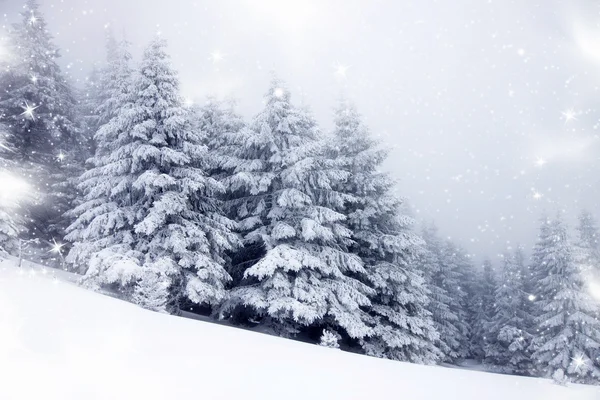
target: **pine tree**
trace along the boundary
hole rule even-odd
[[[493,314],[493,308],[495,300],[496,281],[493,267],[490,259],[485,259],[480,269],[476,269],[474,273],[474,282],[469,304],[469,323],[471,327],[470,345],[469,356],[480,361],[484,361],[485,357],[485,347],[488,342],[487,327]]]
[[[154,309],[161,309],[161,299],[168,302],[168,311],[177,312],[180,299],[211,306],[219,304],[226,298],[225,285],[230,278],[222,266],[224,252],[236,245],[236,237],[230,230],[232,222],[224,217],[212,199],[224,190],[220,183],[206,176],[202,168],[207,149],[202,144],[202,133],[190,129],[189,116],[182,104],[179,94],[179,83],[165,50],[165,41],[156,38],[144,52],[143,60],[119,111],[98,133],[99,144],[93,169],[84,173],[82,187],[86,195],[86,202],[78,208],[79,219],[70,228],[69,238],[77,241],[76,250],[69,258],[72,262],[88,256],[101,259],[91,263],[86,275],[88,280],[98,284],[115,284],[125,271],[130,280],[121,283],[134,284],[133,300],[142,305]],[[168,290],[168,299],[156,292],[160,288]],[[111,257],[126,262],[104,262]],[[119,272],[113,269],[124,265],[128,267]]]
[[[430,364],[439,361],[442,352],[433,345],[440,338],[434,327],[432,316],[426,308],[429,295],[422,276],[414,266],[423,240],[410,231],[412,219],[400,213],[402,202],[392,194],[394,183],[388,175],[378,171],[387,155],[372,138],[354,106],[347,101],[341,101],[335,113],[335,128],[331,145],[331,157],[337,162],[337,167],[348,173],[348,179],[339,182],[337,190],[348,195],[339,211],[347,216],[346,227],[353,232],[351,251],[363,260],[367,273],[365,282],[374,289],[369,311],[374,332],[362,341],[362,346],[367,354],[379,357]]]
[[[495,293],[494,313],[488,325],[488,342],[485,348],[487,361],[492,364],[498,366],[504,371],[519,374],[525,374],[531,369],[528,348],[532,337],[529,331],[530,317],[527,312],[527,294],[524,290],[524,262],[522,252],[518,248],[515,254],[505,252],[503,258],[503,266],[500,272],[500,278]]]
[[[426,244],[420,259],[420,267],[424,272],[426,282],[430,291],[430,297],[429,310],[432,314],[436,329],[440,335],[438,346],[444,355],[445,361],[454,362],[468,354],[468,330],[461,302],[464,295],[459,285],[460,275],[456,261],[457,256],[455,247],[449,243],[442,243],[437,234],[437,229],[433,224],[424,228],[422,236]]]
[[[0,79],[0,86],[3,94],[0,100],[0,109],[11,132],[11,146],[14,150],[10,157],[12,161],[19,163],[23,175],[30,175],[36,179],[34,184],[41,197],[34,207],[30,207],[29,218],[34,223],[30,228],[34,234],[47,241],[62,238],[65,224],[62,214],[70,208],[75,192],[68,180],[69,175],[80,168],[85,155],[85,145],[78,127],[74,122],[75,116],[76,104],[71,88],[56,61],[59,55],[46,26],[45,20],[35,0],[28,0],[24,9],[21,22],[15,25],[11,33],[13,52],[17,56],[8,71]]]
[[[365,315],[361,308],[370,304],[368,297],[369,288],[353,276],[366,274],[360,258],[345,251],[351,233],[343,224],[344,216],[332,208],[331,204],[341,205],[344,197],[331,188],[333,183],[345,177],[330,167],[324,157],[324,146],[319,140],[320,133],[314,120],[306,111],[294,107],[290,102],[290,94],[280,81],[274,77],[265,99],[265,109],[256,116],[248,127],[230,136],[231,157],[225,159],[222,167],[231,174],[224,180],[230,191],[229,209],[239,224],[246,247],[240,256],[234,256],[241,279],[231,292],[231,299],[223,308],[224,313],[236,316],[245,311],[249,318],[269,324],[281,335],[293,334],[309,326],[321,326],[356,339],[361,338],[372,332],[365,322]]]
[[[548,377],[563,375],[567,379],[577,382],[597,382],[600,378],[600,370],[593,358],[600,347],[600,324],[594,315],[596,307],[585,289],[583,277],[573,258],[573,249],[568,239],[566,228],[559,215],[555,220],[543,222],[534,251],[532,269],[537,281],[535,289],[535,317],[536,329],[531,347],[533,360],[538,373]]]

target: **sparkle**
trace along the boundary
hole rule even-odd
[[[32,74],[30,80],[34,83],[36,83],[38,80],[37,76],[33,75]]]
[[[535,301],[536,297],[535,295],[531,294],[528,296],[528,300],[531,301]]]
[[[533,195],[532,195],[535,200],[538,200],[542,198],[543,196],[540,192],[536,191],[534,191]]]
[[[218,51],[215,51],[211,53],[210,58],[211,61],[216,64],[224,59],[224,54]]]
[[[30,119],[35,120],[34,113],[33,113],[35,109],[36,109],[40,106],[36,106],[34,107],[25,102],[25,106],[22,106],[20,107],[24,109],[24,112],[19,115],[25,116],[28,118],[32,118]]]
[[[56,242],[53,238],[53,241],[51,249],[48,251],[54,253],[61,254],[62,250],[62,247],[66,244],[62,243],[60,243]]]
[[[586,360],[584,359],[583,355],[580,355],[578,356],[570,359],[574,360],[573,361],[575,365],[575,370],[577,370],[586,364]]]
[[[276,88],[274,91],[274,95],[279,98],[283,97],[284,93],[284,90],[281,88]]]
[[[519,56],[524,56],[525,54],[525,50],[523,48],[519,48],[517,52]]]
[[[346,74],[350,66],[342,65],[343,64],[339,64],[335,66],[335,75],[341,78],[346,78]]]
[[[32,14],[29,20],[30,24],[32,24],[32,25],[36,23],[37,22],[37,18],[32,12]]]
[[[57,156],[58,160],[62,162],[65,158],[66,156],[61,150]]]
[[[571,121],[575,121],[577,120],[576,116],[577,114],[573,109],[569,109],[563,112],[562,113],[563,117],[565,121],[565,123],[567,123]]]
[[[536,165],[539,167],[543,167],[547,162],[544,158],[540,157],[538,157],[536,161]]]

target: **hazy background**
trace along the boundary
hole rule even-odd
[[[309,104],[325,132],[332,128],[332,108],[342,90],[354,99],[370,127],[393,150],[386,167],[399,181],[398,192],[409,199],[417,219],[435,219],[443,235],[455,238],[477,256],[494,256],[506,246],[519,242],[529,248],[535,241],[539,217],[544,209],[552,214],[563,208],[571,221],[583,206],[596,213],[600,188],[598,128],[600,119],[600,2],[579,0],[411,0],[368,1],[352,0],[280,0],[199,1],[177,0],[40,0],[49,28],[62,52],[62,65],[80,84],[95,63],[104,60],[104,34],[109,27],[119,36],[125,35],[133,44],[133,53],[138,61],[141,50],[157,32],[169,40],[169,50],[181,78],[183,95],[200,102],[208,93],[239,98],[239,109],[247,118],[260,110],[272,68],[287,81],[297,104]],[[1,36],[22,10],[23,0],[0,0]]]

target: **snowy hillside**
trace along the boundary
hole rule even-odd
[[[0,399],[61,399],[182,399],[186,398],[213,399],[384,399],[538,400],[596,400],[600,398],[600,389],[592,386],[573,385],[562,387],[542,379],[515,377],[439,367],[430,367],[377,359],[218,325],[151,312],[125,302],[82,289],[69,282],[69,274],[59,273],[54,279],[52,270],[25,268],[19,271],[12,262],[5,261],[0,264]]]

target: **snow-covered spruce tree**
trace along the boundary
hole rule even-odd
[[[365,322],[366,315],[360,308],[369,305],[369,288],[353,276],[366,274],[359,257],[348,252],[346,248],[351,233],[343,224],[344,216],[332,208],[332,203],[340,207],[345,197],[333,189],[333,184],[347,175],[331,168],[324,156],[324,145],[319,140],[320,133],[314,120],[306,111],[294,107],[290,102],[290,94],[281,81],[274,78],[266,95],[264,110],[255,117],[249,126],[236,133],[229,134],[230,157],[224,161],[223,168],[231,174],[224,180],[230,191],[228,204],[232,214],[239,222],[246,248],[255,246],[254,254],[244,251],[241,256],[234,256],[241,279],[231,291],[231,297],[222,310],[225,315],[239,316],[243,313],[253,320],[260,320],[282,335],[289,335],[308,327],[324,327],[357,340],[372,332]]]
[[[227,156],[227,151],[228,137],[240,131],[245,125],[243,119],[235,110],[235,100],[230,100],[220,101],[213,97],[208,97],[205,103],[201,106],[195,106],[193,124],[194,128],[200,130],[205,133],[205,138],[206,144],[210,152],[218,153],[219,157],[223,156]]]
[[[457,351],[458,357],[463,359],[468,357],[469,353],[469,347],[470,327],[468,323],[468,309],[467,311],[468,292],[470,281],[467,277],[468,274],[472,273],[473,267],[469,256],[465,250],[449,240],[446,240],[443,247],[442,254],[442,270],[440,276],[440,284],[446,291],[450,299],[449,308],[458,318],[456,325],[458,335],[454,338],[459,344]]]
[[[28,219],[32,222],[29,228],[33,234],[47,241],[54,239],[60,240],[64,232],[65,222],[61,215],[69,209],[75,194],[74,187],[69,184],[68,177],[80,168],[85,157],[86,143],[82,139],[78,126],[74,123],[76,104],[71,88],[56,61],[59,55],[46,26],[45,20],[35,0],[28,0],[21,15],[21,22],[14,25],[10,35],[14,59],[8,71],[2,75],[0,84],[3,93],[0,99],[0,109],[11,132],[11,146],[14,150],[10,156],[12,160],[19,163],[23,175],[30,175],[36,180],[32,183],[41,197],[28,211]]]
[[[134,240],[132,234],[134,210],[124,212],[126,201],[122,199],[128,196],[128,187],[112,190],[104,185],[98,192],[97,185],[104,181],[104,176],[127,181],[128,171],[118,169],[118,164],[112,157],[116,151],[132,142],[132,137],[122,132],[124,122],[117,120],[118,115],[136,99],[131,87],[132,71],[129,64],[131,56],[128,50],[128,43],[124,41],[117,45],[109,34],[107,41],[107,64],[96,73],[95,82],[90,82],[90,92],[87,93],[86,108],[89,113],[89,130],[95,130],[93,138],[94,157],[88,160],[92,170],[78,177],[80,193],[77,206],[68,213],[77,219],[68,229],[65,239],[72,243],[72,248],[66,259],[69,264],[80,272],[95,277],[86,281],[92,287],[120,282],[120,286],[126,286],[134,280],[136,275],[130,268],[137,264],[133,261],[140,257],[136,252],[130,260],[128,255],[133,249],[129,246]],[[103,215],[105,226],[90,226],[95,218]],[[105,275],[99,271],[95,272],[97,268],[101,269],[108,268],[112,271]],[[118,272],[113,268],[129,267],[125,270]],[[128,262],[117,262],[116,259],[122,257]],[[93,254],[95,259],[90,263]],[[117,190],[124,191],[117,194]]]
[[[446,361],[453,362],[465,356],[468,352],[468,331],[461,304],[463,293],[459,286],[460,275],[456,261],[457,256],[455,247],[449,243],[445,243],[437,236],[437,228],[432,224],[423,229],[422,236],[426,244],[419,261],[422,270],[430,292],[430,301],[428,307],[433,316],[435,326],[440,335],[437,345],[443,353]]]
[[[548,377],[564,375],[568,380],[576,382],[600,383],[600,371],[597,364],[592,358],[600,347],[600,322],[593,316],[596,306],[585,289],[583,277],[573,258],[573,250],[567,236],[567,230],[559,214],[555,220],[543,222],[534,251],[532,269],[537,281],[535,289],[536,300],[534,306],[536,328],[531,346],[533,363],[538,374]]]
[[[95,66],[90,75],[85,81],[85,85],[80,94],[80,119],[91,150],[91,155],[95,154],[96,147],[94,137],[99,128],[109,122],[116,114],[118,110],[118,104],[123,101],[120,97],[125,96],[132,72],[130,66],[131,56],[129,52],[129,43],[125,41],[117,42],[110,29],[107,34],[105,46],[106,52],[106,61],[99,66]]]
[[[518,374],[526,374],[531,368],[528,348],[532,337],[530,333],[528,324],[530,319],[527,310],[527,295],[524,290],[523,263],[522,254],[506,251],[503,256],[503,265],[500,271],[498,284],[495,293],[494,313],[488,325],[488,339],[485,349],[486,361],[503,371]]]
[[[578,265],[585,277],[595,280],[600,280],[600,234],[598,230],[596,222],[592,214],[586,211],[582,211],[578,219],[577,234],[577,240],[574,247],[574,260]]]
[[[487,330],[487,325],[490,321],[493,314],[493,309],[495,298],[496,282],[494,270],[490,259],[485,259],[481,268],[475,269],[472,293],[468,304],[469,318],[469,324],[471,328],[469,356],[479,361],[484,361],[485,357],[485,347],[488,340]]]
[[[77,242],[68,259],[73,262],[92,256],[86,279],[98,285],[119,283],[134,288],[133,299],[140,305],[156,310],[168,309],[175,312],[181,297],[198,304],[217,305],[226,297],[225,285],[230,278],[222,266],[224,252],[236,245],[236,237],[230,230],[232,224],[215,205],[213,198],[224,190],[222,185],[205,175],[202,165],[207,149],[201,144],[202,133],[191,130],[187,112],[183,107],[179,94],[179,83],[165,50],[165,41],[156,38],[144,52],[143,59],[126,97],[116,116],[99,130],[97,137],[100,144],[93,160],[94,168],[84,174],[81,186],[86,194],[86,202],[78,208],[79,219],[71,226],[68,238]]]
[[[364,351],[370,355],[398,360],[432,364],[441,359],[441,351],[433,344],[439,339],[431,314],[426,308],[429,293],[415,263],[423,241],[410,230],[413,220],[401,214],[401,202],[392,192],[395,183],[388,175],[379,171],[387,155],[373,138],[353,105],[344,99],[335,110],[335,129],[330,146],[330,152],[338,167],[348,173],[348,180],[338,182],[336,190],[349,195],[339,211],[347,216],[346,227],[353,232],[351,250],[363,260],[367,273],[365,282],[374,289],[369,310],[373,333],[361,341]]]

